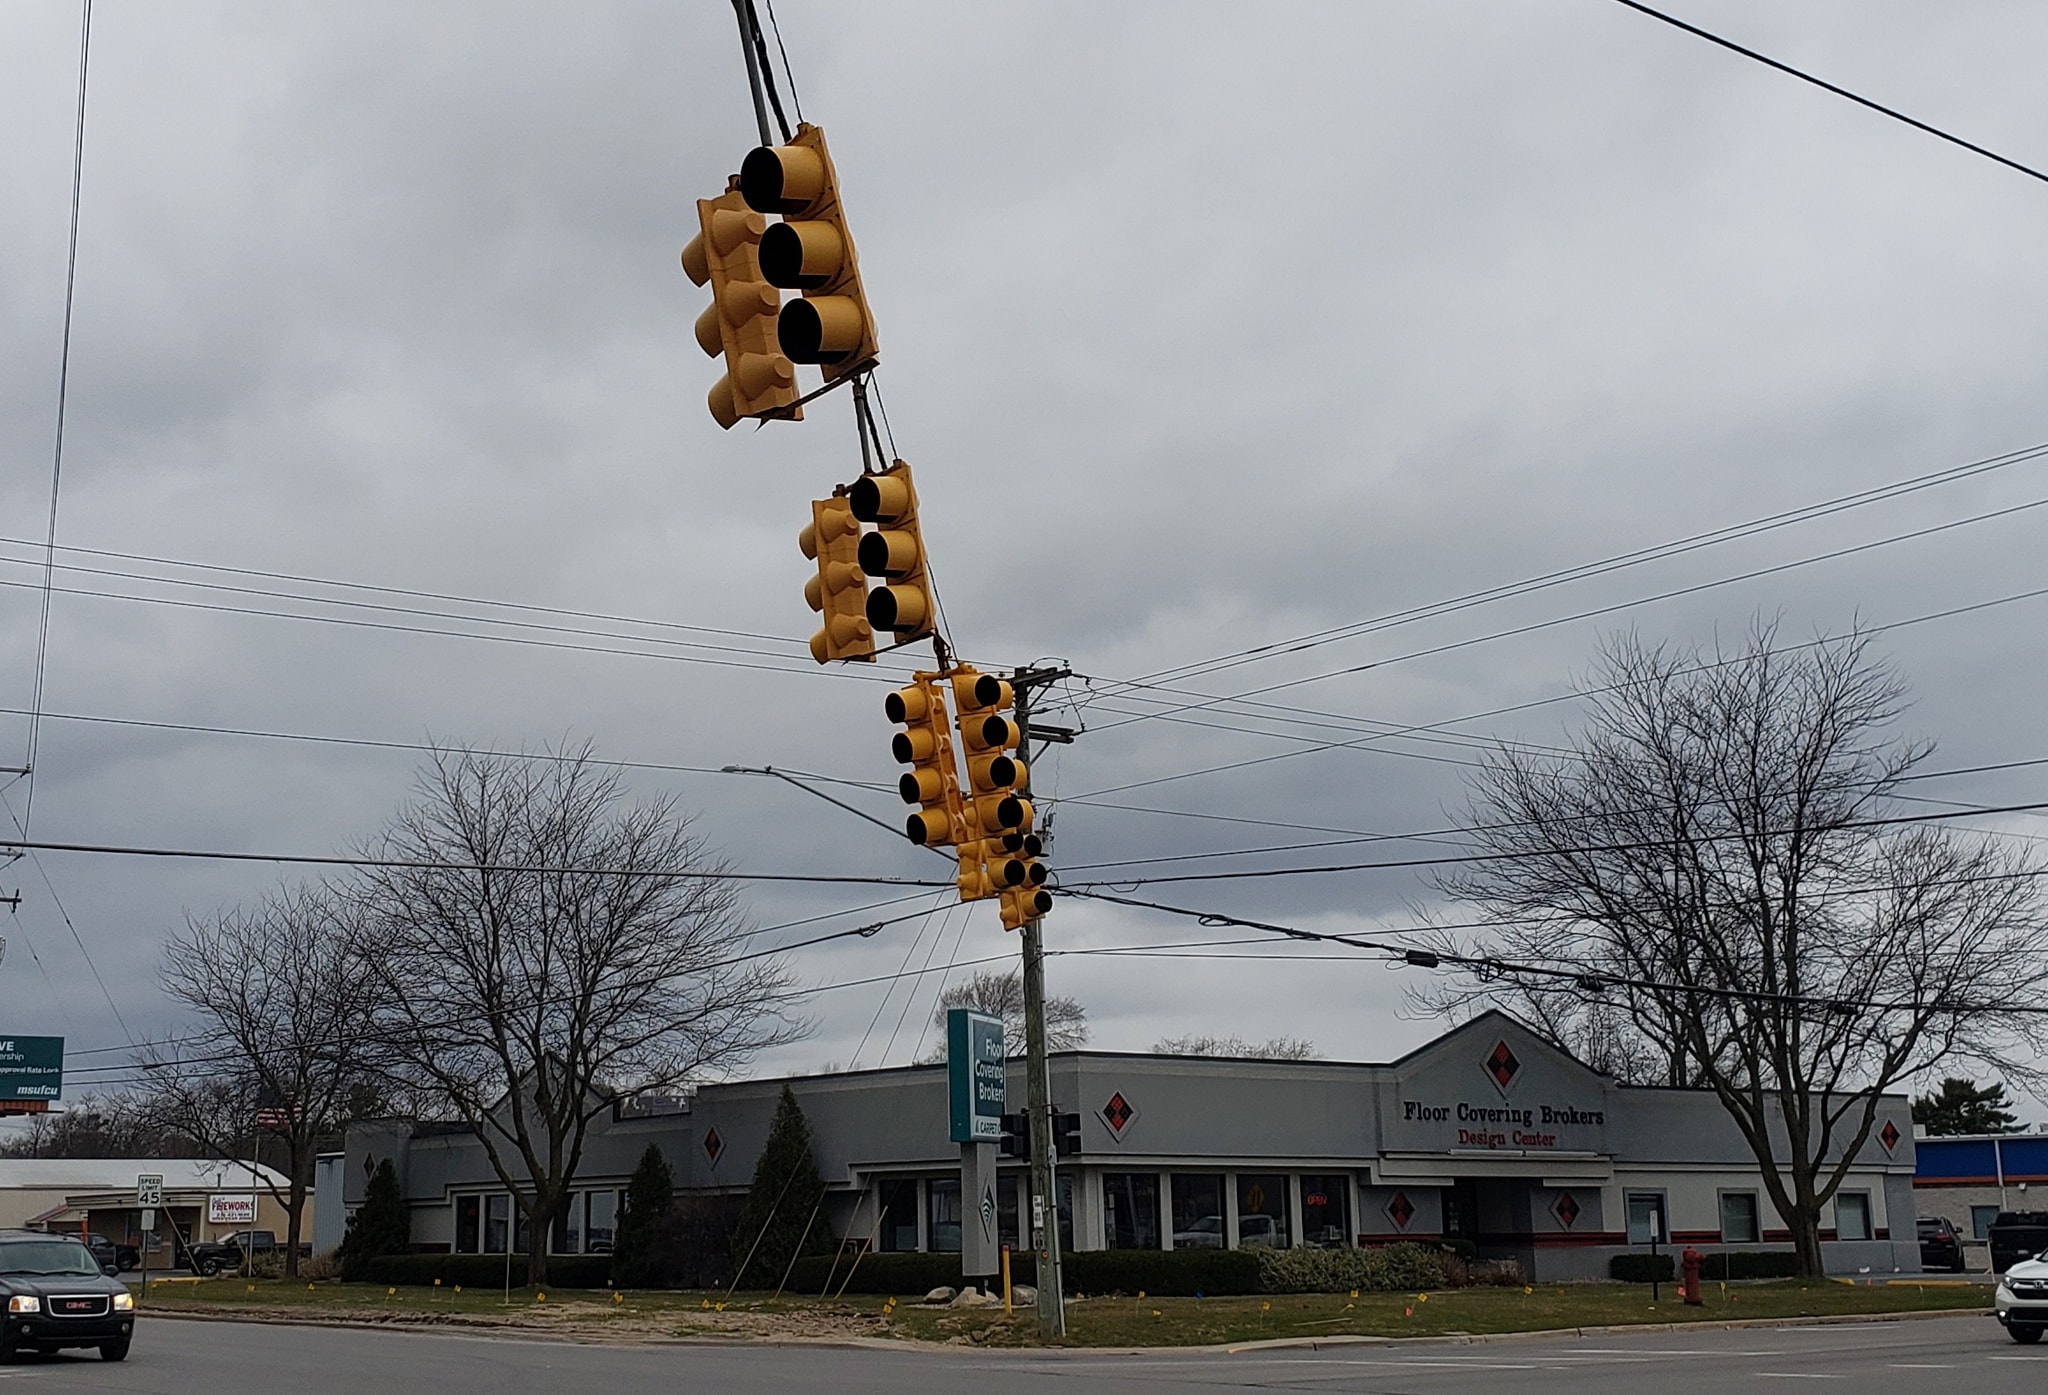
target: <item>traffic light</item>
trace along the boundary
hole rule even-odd
[[[1019,790],[1027,777],[1024,762],[1011,753],[1022,733],[1007,713],[1014,699],[1009,684],[963,665],[952,672],[958,729],[969,778],[963,802],[967,841],[962,843],[957,881],[962,901],[986,899],[1028,882],[1032,867],[1024,853],[1033,811]],[[1030,839],[1035,857],[1036,837]],[[1044,880],[1042,871],[1032,885]]]
[[[906,819],[906,834],[913,843],[937,846],[957,844],[962,836],[962,803],[940,675],[918,672],[911,685],[888,695],[884,706],[890,720],[905,726],[892,740],[895,759],[913,768],[899,778],[899,793],[906,803],[921,806]]]
[[[859,540],[859,563],[867,575],[885,582],[867,594],[866,615],[875,631],[892,630],[899,645],[933,633],[936,611],[928,582],[918,514],[917,498],[907,463],[899,459],[883,472],[864,475],[849,488],[848,495],[855,518],[878,526]]]
[[[695,285],[711,284],[712,302],[696,321],[695,338],[708,357],[724,356],[728,369],[707,395],[707,406],[722,428],[729,429],[741,418],[775,416],[802,419],[792,361],[780,349],[776,338],[781,295],[763,275],[757,252],[769,228],[766,219],[748,207],[741,192],[735,189],[716,199],[698,201],[700,231],[682,251],[682,266]]]
[[[999,905],[1001,922],[1005,930],[1016,930],[1048,913],[1052,905],[1052,897],[1043,886],[1010,886],[1001,891]]]
[[[873,631],[866,617],[867,579],[857,561],[862,532],[848,500],[840,496],[812,502],[812,523],[801,531],[798,544],[804,556],[817,562],[817,574],[805,582],[805,598],[810,607],[823,615],[823,627],[810,638],[810,650],[819,664],[834,660],[874,660],[875,654]]]
[[[1053,1138],[1055,1157],[1070,1157],[1080,1153],[1080,1115],[1076,1113],[1055,1114]]]
[[[998,1152],[1001,1157],[1028,1161],[1030,1157],[1030,1117],[1028,1113],[1005,1113],[1001,1117],[1001,1135],[998,1141]]]
[[[740,189],[747,205],[761,214],[780,214],[785,221],[768,228],[761,239],[760,270],[772,286],[801,291],[802,298],[781,306],[776,336],[783,353],[796,362],[819,365],[828,382],[853,375],[876,361],[877,348],[872,319],[860,282],[855,248],[844,218],[835,172],[821,128],[802,123],[788,145],[757,148],[746,157],[740,173]]]

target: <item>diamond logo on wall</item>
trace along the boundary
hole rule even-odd
[[[1398,1231],[1405,1231],[1416,1213],[1415,1207],[1402,1191],[1396,1191],[1385,1207],[1385,1212]]]
[[[1887,1153],[1894,1151],[1902,1135],[1893,1121],[1887,1120],[1879,1134],[1879,1138]]]
[[[1121,1142],[1125,1132],[1137,1116],[1136,1107],[1117,1090],[1099,1111],[1099,1116],[1107,1126],[1114,1140]]]
[[[703,1140],[703,1146],[709,1162],[715,1165],[724,1150],[724,1143],[716,1127],[707,1130]]]
[[[1570,1230],[1583,1211],[1570,1191],[1563,1191],[1551,1209],[1563,1229]]]
[[[1484,1063],[1484,1069],[1502,1092],[1506,1092],[1521,1069],[1521,1064],[1504,1039],[1496,1042]]]

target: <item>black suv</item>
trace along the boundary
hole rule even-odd
[[[107,1272],[113,1273],[140,1269],[140,1252],[137,1246],[126,1244],[118,1244],[97,1233],[87,1233],[82,1238],[94,1257],[104,1267],[110,1263],[115,1267]]]
[[[2001,1211],[1996,1216],[1988,1230],[1991,1271],[2003,1274],[2012,1264],[2048,1251],[2048,1212]]]
[[[1920,1217],[1917,1223],[1921,1268],[1928,1271],[1939,1270],[1961,1273],[1965,1270],[1964,1254],[1960,1239],[1951,1222],[1943,1217]]]
[[[65,1348],[96,1347],[104,1360],[121,1361],[128,1355],[134,1324],[134,1300],[127,1288],[109,1275],[82,1242],[73,1235],[22,1231],[0,1231],[0,1296],[6,1304],[4,1326],[0,1326],[0,1361],[10,1361],[25,1350],[52,1353]]]

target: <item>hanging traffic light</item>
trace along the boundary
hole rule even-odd
[[[1027,776],[1024,762],[1010,752],[1021,743],[1021,729],[1008,714],[1014,699],[1009,683],[963,666],[954,671],[953,684],[960,736],[969,774],[971,797],[967,809],[970,831],[980,839],[996,839],[1010,832],[1028,832],[1032,823],[1032,805],[1019,791]]]
[[[694,330],[698,344],[709,357],[724,356],[728,369],[707,395],[707,406],[722,428],[729,429],[741,418],[778,416],[801,420],[793,363],[779,348],[776,332],[781,302],[779,291],[763,276],[757,252],[770,226],[760,213],[749,209],[741,192],[733,189],[717,199],[698,201],[700,231],[682,251],[682,266],[695,285],[711,284],[712,302],[699,317]]]
[[[1000,892],[999,913],[1004,930],[1016,930],[1048,913],[1052,905],[1052,896],[1041,887],[1011,887]]]
[[[816,561],[818,572],[805,583],[805,598],[811,609],[821,612],[824,624],[810,639],[810,650],[819,664],[834,660],[874,660],[875,654],[873,631],[866,617],[867,578],[857,562],[862,530],[847,499],[839,496],[811,502],[813,522],[801,531],[798,544],[805,557]]]
[[[935,609],[926,572],[925,553],[917,511],[917,498],[907,463],[897,459],[886,471],[862,476],[847,492],[855,518],[878,526],[861,538],[858,561],[866,574],[885,583],[867,593],[866,616],[875,631],[892,630],[899,645],[934,633]]]
[[[963,821],[961,796],[940,675],[920,672],[914,676],[912,685],[889,694],[884,705],[889,719],[906,727],[893,738],[892,749],[897,761],[913,767],[899,778],[899,793],[906,803],[921,806],[906,819],[906,834],[913,843],[936,846],[954,845],[961,841]]]
[[[819,365],[829,383],[871,366],[878,354],[872,319],[861,285],[855,248],[844,218],[834,167],[821,128],[802,123],[788,145],[758,147],[744,159],[739,186],[748,206],[760,213],[781,215],[786,220],[765,230],[759,255],[762,273],[773,286],[802,292],[802,298],[781,306],[776,337],[784,354],[796,362]]]

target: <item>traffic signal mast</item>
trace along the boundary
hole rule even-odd
[[[691,281],[700,286],[710,284],[713,300],[696,321],[695,338],[708,357],[725,357],[727,370],[706,396],[709,410],[722,429],[729,429],[742,418],[802,417],[791,359],[781,351],[775,339],[782,297],[762,274],[757,252],[768,229],[767,219],[748,208],[741,193],[734,188],[717,199],[698,201],[700,230],[682,252],[682,264]]]

